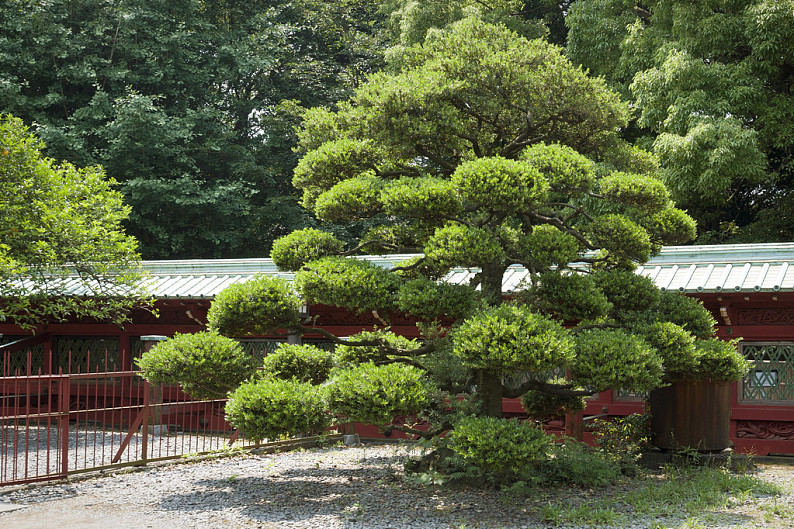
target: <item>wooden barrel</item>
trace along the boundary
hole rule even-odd
[[[731,392],[732,382],[679,382],[666,387],[653,390],[649,397],[649,403],[654,446],[664,450],[693,449],[702,452],[718,452],[732,445],[730,439]]]

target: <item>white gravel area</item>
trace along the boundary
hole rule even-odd
[[[235,528],[369,528],[382,529],[501,528],[510,529],[552,527],[542,521],[537,507],[547,501],[540,497],[513,500],[493,490],[454,490],[414,485],[403,480],[402,463],[408,451],[403,445],[378,445],[320,448],[271,454],[257,453],[186,463],[153,466],[138,472],[124,472],[58,485],[44,485],[0,491],[0,528],[24,529],[29,528],[63,529],[84,528],[165,528],[169,529],[226,527]],[[661,527],[640,519],[631,519],[620,527],[642,528]],[[724,527],[745,527],[731,523]]]

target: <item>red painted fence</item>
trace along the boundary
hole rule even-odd
[[[97,367],[94,371],[69,373],[60,368],[58,373],[43,373],[41,366],[33,373],[36,352],[31,348],[22,351],[5,346],[0,381],[0,486],[63,478],[74,473],[131,465],[142,465],[148,462],[221,450],[236,442],[236,446],[255,446],[252,442],[238,437],[223,416],[224,401],[192,401],[176,386],[152,386],[135,371],[117,370],[107,362],[107,353],[102,361],[86,363]],[[25,369],[19,369],[20,353],[25,359]],[[11,351],[16,354],[12,366]]]

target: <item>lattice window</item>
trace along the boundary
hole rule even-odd
[[[336,344],[329,340],[303,340],[303,343],[307,345],[312,345],[320,349],[328,351],[332,353],[335,353]]]
[[[43,359],[43,343],[17,351],[0,354],[0,375],[7,376],[12,376],[18,373],[22,375],[29,373],[37,374],[44,364]],[[29,337],[30,336],[0,336],[0,345],[4,345],[10,343]]]
[[[121,368],[119,337],[75,336],[62,336],[55,339],[54,351],[57,356],[57,366],[63,369],[64,373],[106,372],[113,371]]]
[[[794,343],[755,343],[749,342],[741,344],[741,351],[751,363],[751,368],[748,373],[743,379],[743,399],[750,401],[794,401]]]
[[[285,343],[285,341],[271,340],[240,340],[241,345],[245,351],[250,353],[253,357],[256,365],[260,365],[263,361],[264,357],[276,351],[280,344]]]
[[[647,400],[648,396],[648,392],[638,392],[630,390],[624,389],[618,389],[613,391],[613,399],[617,400],[626,401],[643,401]]]

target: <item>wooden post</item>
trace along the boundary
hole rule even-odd
[[[584,437],[584,429],[583,425],[584,421],[584,411],[579,411],[574,413],[569,413],[565,415],[565,435],[583,443]]]
[[[151,430],[155,431],[155,427],[161,427],[163,400],[163,385],[159,384],[148,384],[149,388],[148,395],[148,402],[150,422],[152,426]],[[144,352],[151,350],[157,343],[169,339],[165,336],[153,335],[147,335],[140,338],[144,345]],[[143,427],[147,428],[146,436],[148,434],[148,423]],[[163,428],[157,428],[159,432]]]

